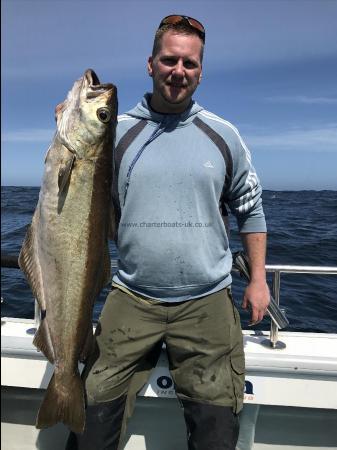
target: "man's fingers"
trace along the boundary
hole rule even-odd
[[[254,325],[262,321],[267,309],[270,299],[270,295],[268,285],[264,282],[253,282],[251,281],[246,288],[244,293],[242,306],[246,309],[249,307],[251,308],[251,318],[250,325]]]
[[[255,308],[253,310],[252,308],[252,313],[251,318],[250,325],[255,325],[262,321],[267,310],[266,309],[260,310],[259,310]]]
[[[259,321],[259,316],[258,312],[256,308],[252,308],[251,320],[250,321],[249,325],[254,325],[258,323]]]

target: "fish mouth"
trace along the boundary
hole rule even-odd
[[[112,83],[103,83],[101,84],[99,79],[97,75],[93,69],[87,69],[84,74],[83,79],[83,86],[87,91],[86,95],[88,99],[96,97],[105,93],[108,91],[117,89]]]
[[[87,82],[89,86],[95,86],[100,85],[100,81],[97,75],[93,69],[87,69],[85,72],[84,77]]]

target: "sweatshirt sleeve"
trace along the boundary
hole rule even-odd
[[[251,161],[251,154],[243,141],[237,130],[233,127],[232,129],[234,134],[229,147],[232,156],[233,168],[231,181],[225,200],[231,211],[236,217],[238,225],[239,231],[243,233],[256,232],[267,232],[266,223],[262,205],[262,188],[259,180]]]

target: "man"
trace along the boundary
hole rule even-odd
[[[96,332],[96,350],[86,367],[87,419],[85,434],[71,437],[73,449],[117,449],[126,419],[130,414],[136,392],[140,390],[154,365],[163,342],[166,346],[171,374],[184,412],[189,450],[234,449],[237,441],[238,425],[237,415],[242,407],[244,382],[244,356],[239,315],[232,300],[230,288],[232,259],[223,216],[228,206],[237,219],[244,246],[250,259],[251,281],[245,292],[243,307],[251,307],[251,324],[261,321],[269,302],[269,293],[265,276],[266,227],[261,202],[261,188],[248,151],[237,131],[231,124],[205,110],[191,99],[201,79],[205,30],[201,23],[190,17],[175,15],[163,19],[156,33],[152,55],[148,61],[148,72],[153,81],[153,93],[145,95],[142,101],[131,111],[119,117],[114,164],[115,168],[114,202],[119,224],[118,231],[119,269],[113,279],[113,288],[104,306]]]

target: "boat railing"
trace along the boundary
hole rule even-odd
[[[272,294],[277,305],[280,305],[280,294],[281,274],[300,274],[323,275],[337,275],[337,266],[313,266],[291,265],[266,265],[266,273],[272,273]],[[271,319],[270,334],[269,338],[262,342],[262,344],[272,349],[280,349],[285,348],[285,344],[278,340],[278,336],[279,330],[275,323]]]
[[[313,266],[291,265],[269,265],[265,265],[267,273],[272,273],[272,294],[277,305],[280,305],[281,274],[299,274],[322,275],[337,275],[337,266]],[[263,340],[261,344],[271,349],[279,350],[285,348],[285,344],[279,340],[279,328],[272,319],[271,322],[269,339]],[[1,254],[1,267],[14,268],[19,269],[18,261],[18,257],[14,255],[5,255]],[[36,300],[35,301],[34,316],[35,328],[31,329],[33,333],[39,326],[41,314],[39,306]],[[111,265],[112,269],[117,269],[117,260],[112,260]],[[237,268],[233,268],[233,272],[239,272]]]

